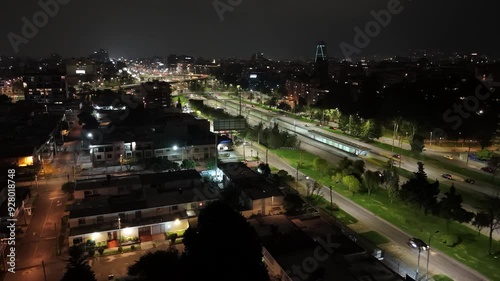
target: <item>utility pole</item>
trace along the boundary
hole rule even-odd
[[[237,92],[239,96],[239,116],[242,116],[242,95],[239,90],[239,87],[237,87]]]
[[[57,235],[57,230],[56,223],[54,223],[54,228],[56,235],[56,253],[59,257],[60,253],[59,239],[59,235]]]
[[[394,152],[395,140],[397,133],[398,129],[398,125],[395,121],[394,124],[393,139],[392,148],[391,146],[391,151]]]
[[[300,162],[297,163],[296,174],[296,186],[298,192],[298,188],[299,174],[299,168]]]
[[[331,207],[331,211],[333,211],[333,190],[332,192],[333,187],[331,186],[329,186],[330,190],[330,195]]]
[[[47,281],[47,279],[46,274],[44,261],[42,259],[42,265],[44,276],[44,280]]]
[[[266,165],[268,165],[268,148],[266,148]]]
[[[117,236],[118,240],[118,246],[120,249],[121,245],[121,219],[122,218],[118,217],[118,238]]]
[[[244,161],[246,161],[246,152],[245,147],[246,147],[245,143],[245,139],[244,137],[243,147],[243,151]]]
[[[471,142],[469,141],[468,149],[466,157],[466,169],[468,166],[469,158],[471,147]]]

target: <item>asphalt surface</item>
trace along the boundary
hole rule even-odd
[[[17,241],[16,258],[16,273],[6,273],[4,281],[39,281],[43,280],[52,281],[60,280],[62,276],[67,263],[65,259],[65,255],[63,245],[59,245],[62,254],[58,256],[56,248],[57,244],[56,240],[61,228],[61,219],[64,213],[67,197],[61,190],[62,183],[67,182],[69,174],[72,181],[72,165],[67,165],[75,162],[75,159],[73,151],[76,147],[78,141],[66,142],[62,152],[58,152],[51,165],[54,169],[54,173],[49,176],[42,173],[38,174],[38,187],[36,187],[36,182],[34,182],[34,187],[38,192],[40,196],[38,201],[33,210],[26,233]],[[79,127],[75,130],[71,131],[68,140],[79,138]],[[44,264],[42,267],[42,260]]]
[[[334,201],[342,209],[364,223],[371,229],[380,233],[395,243],[397,250],[394,254],[398,256],[403,262],[416,268],[418,253],[407,246],[410,235],[402,231],[388,222],[378,217],[340,194],[335,193],[334,197]],[[444,274],[456,280],[472,281],[479,280],[489,280],[477,272],[461,264],[438,251],[431,250],[431,259],[432,263],[428,266],[431,274]],[[296,126],[293,122],[282,122],[279,127],[290,130],[293,125],[293,132],[296,131],[301,142],[301,148],[334,163],[341,159],[345,154],[327,145],[313,141],[309,138],[300,135],[300,126]],[[296,169],[277,156],[269,153],[268,160],[269,164],[279,169],[283,169],[295,177]],[[227,103],[225,107],[229,114],[239,114],[239,105],[232,107]],[[250,124],[255,125],[261,122],[261,117],[248,114]],[[420,276],[424,275],[426,257],[421,257],[420,266]],[[322,193],[325,199],[330,200],[329,189],[324,187]],[[253,148],[258,151],[261,155],[265,155],[265,149],[257,145]],[[417,165],[415,160],[414,166],[405,167],[402,161],[401,167],[411,170],[416,170]],[[426,171],[431,179],[436,171],[432,172],[432,167],[427,167]],[[212,101],[208,101],[209,105],[217,107],[221,105],[220,102]],[[304,180],[306,176],[299,171],[299,180]],[[367,163],[367,169],[374,169],[378,168]],[[284,116],[280,116],[276,119],[282,119]],[[306,127],[301,130],[309,129]]]

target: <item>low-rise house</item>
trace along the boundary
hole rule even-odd
[[[202,182],[201,177],[196,171],[189,170],[169,173],[135,175],[108,178],[92,182],[88,181],[81,184],[82,188],[78,189],[80,198],[83,190],[83,199],[77,200],[69,213],[69,226],[70,230],[69,245],[79,244],[91,240],[100,246],[116,247],[119,243],[128,243],[132,241],[140,242],[165,239],[168,233],[181,233],[188,228],[191,220],[196,217],[201,209],[211,202],[218,200],[218,192],[214,192]],[[85,195],[85,191],[92,190],[97,193]],[[98,185],[98,189],[91,189],[93,185]],[[110,183],[101,184],[106,181]]]
[[[245,216],[258,215],[270,215],[284,212],[284,194],[273,186],[273,184],[261,175],[257,173],[243,163],[240,162],[236,163],[223,163],[219,165],[219,169],[223,172],[223,179],[222,179],[224,188],[232,187],[237,188],[240,193],[240,203],[245,210],[241,213]]]

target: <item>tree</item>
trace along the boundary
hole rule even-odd
[[[378,188],[381,182],[381,177],[379,173],[373,171],[367,170],[364,175],[365,181],[365,186],[367,190],[368,195],[372,194],[370,193],[372,192]]]
[[[472,219],[471,214],[465,210],[462,206],[463,200],[461,195],[457,193],[456,189],[452,183],[449,191],[445,193],[445,197],[443,197],[439,203],[440,207],[440,213],[442,217],[446,220],[446,224],[447,232],[449,232],[449,224],[451,220],[453,220],[461,223],[468,222]]]
[[[377,139],[381,137],[382,137],[382,128],[379,123],[372,119],[368,119],[363,126],[362,131],[362,138],[366,140],[370,140]]]
[[[365,162],[362,160],[357,160],[353,162],[352,167],[352,174],[355,175],[361,182],[361,176],[364,174],[365,170]]]
[[[334,169],[337,172],[341,172],[347,169],[350,169],[354,162],[346,157],[345,157],[339,161]]]
[[[287,193],[284,198],[284,206],[287,215],[292,216],[303,214],[305,209],[304,204],[305,203],[300,196],[296,193]]]
[[[489,226],[490,224],[489,214],[487,212],[483,212],[483,211],[475,214],[473,221],[472,219],[472,223],[478,230],[478,235],[481,234],[481,230],[484,228]]]
[[[321,184],[316,181],[311,181],[307,183],[307,196],[309,197],[313,195],[314,195],[315,191],[318,195],[321,189]]]
[[[264,163],[260,163],[258,166],[257,170],[263,175],[265,176],[269,176],[271,174],[271,170],[268,164]]]
[[[63,184],[62,185],[61,189],[64,193],[71,194],[69,195],[73,194],[75,186],[75,183],[73,182],[67,182]]]
[[[165,276],[165,272],[168,272],[169,276],[172,280],[184,280],[186,272],[185,264],[175,252],[163,251],[157,251],[153,252],[149,252],[142,256],[133,264],[128,267],[128,276],[137,278],[134,280],[147,281],[161,280]]]
[[[488,161],[494,156],[493,152],[487,149],[482,149],[476,153],[476,155],[479,160]]]
[[[313,166],[315,170],[319,173],[321,177],[325,175],[328,170],[328,162],[324,159],[317,157],[313,160]]]
[[[213,159],[208,159],[206,163],[206,169],[209,170],[213,170],[217,168],[217,163],[216,159],[212,158]]]
[[[440,192],[439,189],[439,183],[437,180],[431,184],[428,180],[427,175],[424,169],[424,165],[422,162],[418,162],[418,171],[414,172],[414,176],[401,186],[400,195],[402,200],[408,203],[414,204],[423,209],[425,214],[427,215],[429,211],[435,210],[437,203],[437,197]]]
[[[425,146],[424,143],[424,137],[423,137],[420,135],[415,134],[410,142],[411,150],[412,152],[417,153],[422,153],[423,150]]]
[[[208,205],[199,213],[197,228],[189,228],[184,235],[185,254],[190,268],[197,268],[188,272],[190,280],[214,280],[227,281],[234,280],[235,276],[238,276],[238,280],[247,281],[266,281],[270,279],[265,265],[262,261],[263,257],[261,242],[255,230],[239,212],[235,211],[229,206],[221,202],[213,202]]]
[[[388,197],[389,198],[391,203],[397,198],[398,198],[400,189],[399,184],[399,176],[398,174],[394,172],[392,178],[391,176],[386,187],[387,191]]]
[[[290,174],[286,171],[284,170],[280,170],[276,173],[276,177],[277,179],[279,184],[281,185],[285,184],[294,180],[293,176],[289,175]]]
[[[125,158],[121,160],[121,164],[124,165],[125,165],[127,171],[131,171],[134,165],[138,165],[140,162],[140,161],[137,157],[133,157],[131,158]]]
[[[88,263],[85,256],[85,252],[82,246],[73,246],[69,248],[69,260],[66,268],[67,268],[66,272],[60,281],[96,281],[95,275],[92,269]]]
[[[339,125],[339,130],[341,130],[343,132],[347,132],[349,129],[349,116],[347,115],[342,114],[339,118],[338,127]]]
[[[182,163],[180,167],[182,169],[195,169],[196,165],[196,162],[194,160],[188,159],[184,159],[182,162]]]
[[[487,196],[486,199],[487,204],[487,208],[485,212],[488,216],[489,240],[489,248],[488,250],[490,255],[494,253],[492,251],[493,233],[494,231],[500,228],[500,197],[496,196]]]
[[[343,183],[353,195],[359,192],[361,185],[358,179],[354,176],[345,176],[342,181]]]
[[[349,117],[349,121],[348,125],[349,129],[349,134],[354,137],[360,137],[362,134],[362,126],[360,117],[357,115],[350,115]]]

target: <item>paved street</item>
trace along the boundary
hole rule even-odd
[[[370,150],[369,157],[376,158],[385,162],[392,157],[392,153],[366,143],[358,141],[350,137],[337,134],[324,130],[320,127],[305,127],[303,122],[298,121],[290,117],[280,115],[258,107],[249,107],[244,101],[245,111],[252,125],[258,124],[262,115],[267,116],[273,116],[279,124],[281,129],[285,129],[292,133],[297,133],[300,140],[309,144],[317,146],[318,142],[311,139],[309,131],[314,130],[333,137],[345,140]],[[425,167],[429,178],[434,178],[444,182],[450,185],[453,183],[457,188],[471,192],[489,195],[494,195],[499,191],[499,187],[487,182],[482,182],[478,181],[474,184],[469,184],[464,182],[465,177],[436,166],[426,165]],[[231,114],[237,114],[239,110],[239,101],[224,97],[219,97],[219,100],[211,100],[207,102],[212,106],[224,106],[227,111]],[[418,159],[415,159],[403,156],[401,160],[401,168],[411,171],[416,170]],[[441,157],[446,160],[460,167],[465,167],[465,162],[456,159],[452,160],[445,159],[442,155],[442,151],[435,151],[431,149],[429,152],[423,152],[430,154],[442,162]],[[482,173],[479,169],[482,165],[469,161],[469,169]],[[340,156],[344,156],[353,157],[332,147],[327,148]],[[443,173],[453,174],[454,180],[448,180],[441,177]],[[384,142],[392,144],[392,139],[383,138]],[[404,148],[408,148],[408,144],[404,144]],[[396,144],[400,143],[396,141]]]
[[[16,255],[16,274],[7,273],[4,281],[40,281],[45,279],[42,264],[44,260],[46,281],[54,281],[59,280],[63,275],[64,268],[66,267],[65,252],[58,256],[56,252],[56,239],[61,229],[61,219],[64,213],[67,197],[61,190],[62,184],[68,181],[68,174],[72,181],[72,168],[75,160],[74,152],[78,144],[79,132],[79,126],[75,124],[76,128],[70,134],[66,140],[70,141],[65,143],[62,152],[58,152],[52,163],[50,164],[53,169],[54,173],[49,175],[44,175],[42,171],[38,176],[37,184],[34,184],[34,189],[38,191],[39,199],[32,212],[32,216],[28,218],[29,224],[26,232],[17,244]],[[59,246],[62,251],[67,250],[61,245]]]
[[[393,225],[356,204],[346,197],[334,191],[333,201],[342,209],[363,223],[367,229],[376,231],[394,242],[386,248],[392,250],[391,253],[398,257],[412,268],[416,268],[416,253],[411,249],[406,244],[410,235],[393,226]],[[432,262],[429,267],[431,274],[444,274],[456,280],[467,281],[471,281],[488,280],[477,272],[459,263],[438,251],[432,250]],[[296,169],[269,151],[268,156],[268,163],[272,166],[286,171],[291,175],[296,176]],[[323,187],[321,194],[325,199],[330,200],[329,188]],[[254,144],[253,149],[258,150],[260,154],[265,155],[265,148]],[[425,263],[422,257],[420,270],[421,274],[425,272]],[[305,175],[299,172],[299,179],[301,183],[305,184]],[[319,151],[320,155],[328,160],[336,158],[334,157],[328,157],[323,151],[322,155]],[[242,149],[237,147],[237,151]]]

